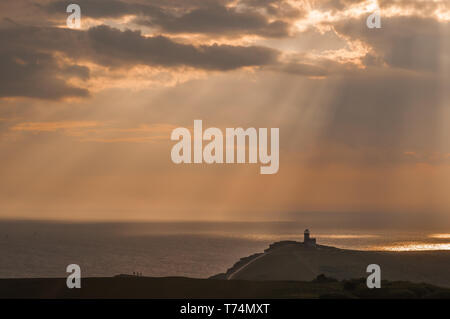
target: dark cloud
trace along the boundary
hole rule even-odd
[[[16,52],[8,50],[2,50],[0,53],[0,83],[0,97],[19,97],[17,96],[50,99],[59,99],[65,97],[84,97],[88,96],[88,90],[76,87],[66,83],[67,78],[76,77],[86,79],[90,76],[87,68],[75,65],[70,65],[62,67],[55,62],[51,55],[34,52]]]
[[[46,99],[59,99],[67,97],[86,97],[90,94],[87,89],[76,86],[67,82],[73,78],[84,80],[89,79],[90,75],[89,69],[76,63],[59,61],[54,57],[55,50],[62,47],[69,52],[76,50],[76,42],[62,29],[58,29],[35,27],[24,27],[10,21],[0,26],[0,66],[2,71],[0,75],[0,97],[28,97]]]
[[[355,40],[361,40],[370,45],[373,49],[372,56],[367,58],[367,63],[372,64],[377,58],[381,58],[385,63],[392,67],[435,72],[439,69],[441,61],[450,59],[448,50],[443,50],[442,45],[447,40],[450,35],[450,24],[447,22],[440,22],[430,18],[412,17],[398,17],[382,18],[382,23],[383,27],[380,29],[367,29],[364,19],[351,19],[338,22],[334,25],[337,32],[343,35],[348,36]]]
[[[378,0],[378,4],[381,9],[399,8],[409,10],[416,10],[423,15],[433,14],[435,11],[440,9],[445,10],[450,10],[450,2],[447,0],[435,1],[421,0],[423,1],[417,0],[413,1],[409,0],[399,0],[395,1],[389,0]]]
[[[157,1],[149,3],[144,3],[131,1],[107,0],[81,0],[77,2],[82,9],[82,15],[93,18],[116,18],[128,15],[137,15],[133,23],[149,26],[156,28],[161,32],[170,33],[198,33],[220,35],[240,35],[253,34],[268,37],[285,37],[289,35],[290,23],[281,19],[271,19],[275,16],[283,16],[283,19],[287,19],[300,16],[302,12],[292,7],[283,1],[241,1],[239,9],[235,6],[225,6],[229,1],[212,0],[204,1],[165,2]],[[38,5],[46,11],[55,14],[65,14],[65,9],[70,2],[57,1],[44,5]],[[265,14],[256,11],[254,6],[260,7],[265,6],[267,10]]]
[[[2,70],[0,96],[30,96],[44,98],[55,99],[67,96],[87,96],[87,90],[74,87],[65,82],[73,76],[85,80],[89,78],[89,69],[76,64],[85,61],[90,61],[108,67],[121,67],[139,65],[170,67],[178,67],[183,66],[207,70],[227,71],[250,66],[262,66],[275,63],[279,53],[275,50],[268,48],[255,46],[207,45],[196,46],[178,43],[166,37],[161,36],[151,37],[143,37],[139,31],[122,31],[105,26],[94,27],[86,31],[78,31],[66,29],[14,26],[0,29],[0,43],[9,44],[0,49]],[[56,53],[65,55],[68,59],[76,62],[68,64],[57,58]]]
[[[284,19],[300,18],[306,14],[306,8],[302,7],[303,6],[297,7],[293,7],[290,3],[285,0],[241,0],[239,5],[245,6],[250,8],[261,9],[265,10],[266,14],[270,16],[281,17]]]
[[[230,70],[248,66],[260,66],[274,63],[278,55],[277,51],[269,48],[253,46],[249,47],[224,45],[208,45],[196,46],[177,43],[168,38],[163,36],[149,37],[143,37],[139,31],[121,31],[104,26],[91,28],[87,33],[92,47],[91,48],[97,63],[106,65],[123,64],[139,64],[156,65],[169,67],[178,66],[186,66],[210,70]]]
[[[281,0],[241,0],[240,3],[251,6],[256,7],[260,7],[262,8],[267,7],[271,5],[275,5],[284,2]]]
[[[250,11],[240,12],[233,8],[228,8],[223,6],[215,5],[204,8],[200,8],[192,10],[180,16],[169,14],[163,14],[147,17],[140,17],[135,20],[136,23],[160,28],[162,32],[177,33],[199,33],[225,35],[233,34],[235,35],[254,34],[269,37],[285,37],[289,35],[289,29],[290,25],[286,22],[281,20],[276,20],[272,22],[268,21],[267,17],[255,11]]]
[[[68,58],[93,61],[99,64],[110,67],[117,67],[141,64],[168,67],[184,66],[210,70],[230,70],[250,66],[261,66],[274,63],[278,55],[278,51],[264,47],[253,46],[207,45],[196,46],[178,43],[164,36],[145,37],[138,31],[123,31],[105,26],[97,26],[86,31],[52,28],[32,28],[34,27],[0,29],[0,41],[23,50],[56,51],[66,54]]]

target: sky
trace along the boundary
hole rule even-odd
[[[0,218],[75,220],[283,220],[298,212],[416,215],[450,220],[450,89],[450,1],[272,0],[99,0],[55,1],[17,0],[0,4]],[[174,142],[170,140],[171,131],[178,127],[192,128],[195,119],[202,119],[204,127],[280,128],[280,162],[278,174],[259,175],[260,164],[173,164],[170,155]],[[81,9],[81,29],[68,29],[66,8],[69,3],[77,3]],[[367,28],[366,18],[378,9],[381,17],[381,28]]]

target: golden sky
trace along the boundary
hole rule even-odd
[[[72,2],[17,0],[0,4],[0,218],[84,220],[177,220],[232,220],[283,219],[288,212],[336,212],[442,214],[450,219],[450,104],[450,1],[266,0],[76,0],[81,8],[81,30],[66,27],[66,6]],[[203,120],[204,127],[280,128],[280,169],[276,175],[259,175],[259,164],[197,165],[175,165],[170,158],[170,132],[177,127],[192,127],[195,118]],[[376,10],[380,11],[382,28],[368,29],[365,19]]]

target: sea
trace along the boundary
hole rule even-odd
[[[69,264],[76,264],[80,266],[83,277],[92,277],[139,273],[143,276],[163,277],[170,276],[183,276],[195,278],[205,278],[225,271],[241,258],[264,250],[273,242],[284,240],[303,241],[303,232],[308,225],[297,222],[156,222],[134,223],[72,223],[50,222],[0,221],[0,278],[67,277],[66,268]],[[346,249],[403,251],[418,250],[450,250],[450,231],[412,231],[344,229],[310,228],[311,236],[317,239],[318,244],[327,245]]]

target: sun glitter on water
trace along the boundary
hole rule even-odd
[[[418,251],[439,250],[450,250],[450,243],[405,243],[403,244],[395,245],[391,246],[387,246],[381,247],[381,250],[390,251]]]
[[[445,239],[450,239],[450,234],[448,233],[443,233],[439,234],[433,234],[429,235],[430,238]]]

